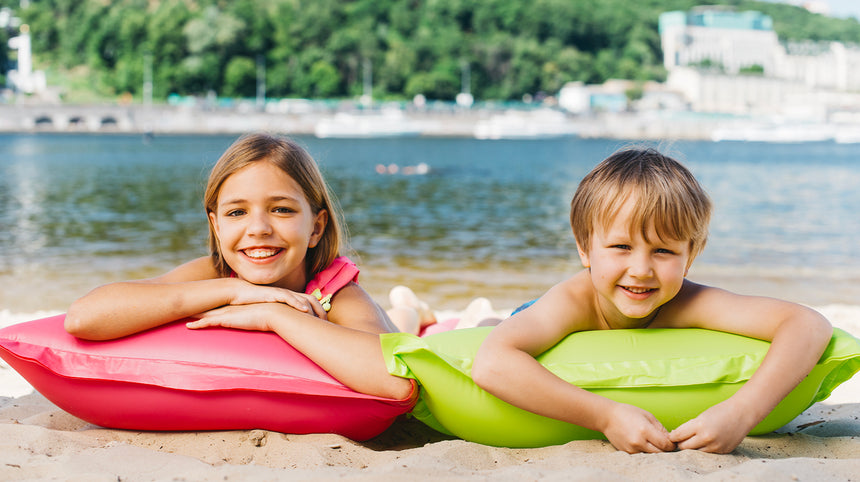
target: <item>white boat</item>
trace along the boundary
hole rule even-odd
[[[566,117],[562,112],[546,109],[528,112],[508,111],[503,114],[494,115],[488,119],[479,121],[476,125],[473,132],[474,137],[478,139],[537,139],[578,135],[577,129]]]
[[[321,119],[315,126],[315,135],[320,138],[368,138],[414,136],[421,136],[422,130],[419,123],[410,120],[399,111],[386,111],[381,113],[360,114],[338,113],[331,117]]]
[[[836,133],[834,137],[835,142],[842,144],[853,144],[860,143],[860,125],[853,126],[843,126],[837,129]]]
[[[712,141],[741,141],[787,143],[828,141],[834,139],[835,131],[831,125],[823,124],[747,124],[716,129],[711,136]]]

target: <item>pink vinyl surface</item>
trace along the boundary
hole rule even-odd
[[[47,398],[64,410],[91,423],[106,427],[142,430],[213,430],[261,428],[288,433],[338,433],[356,440],[371,438],[386,429],[396,417],[409,411],[415,403],[417,390],[406,400],[391,400],[355,392],[343,385],[274,333],[212,328],[204,330],[188,330],[182,320],[117,340],[95,342],[76,339],[63,329],[64,315],[14,325],[0,330],[0,356]]]

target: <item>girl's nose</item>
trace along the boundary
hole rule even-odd
[[[272,231],[272,227],[267,215],[267,213],[262,213],[258,212],[251,216],[251,221],[248,227],[248,232],[250,235],[261,236],[271,235]]]

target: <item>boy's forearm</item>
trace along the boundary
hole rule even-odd
[[[606,417],[609,412],[608,407],[616,402],[584,390],[561,379],[541,365],[527,353],[517,350],[503,350],[493,349],[479,354],[472,369],[472,377],[477,385],[507,403],[540,415],[574,424],[593,430],[604,432],[607,423]]]
[[[825,319],[816,313],[812,316],[798,317],[785,321],[775,335],[763,362],[750,379],[731,399],[737,403],[742,404],[742,408],[750,414],[749,425],[750,430],[764,419],[810,372],[820,358],[832,335],[832,327]]]

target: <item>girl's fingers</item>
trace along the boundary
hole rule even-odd
[[[320,302],[315,299],[311,299],[310,306],[314,315],[323,320],[327,320],[327,313]]]

